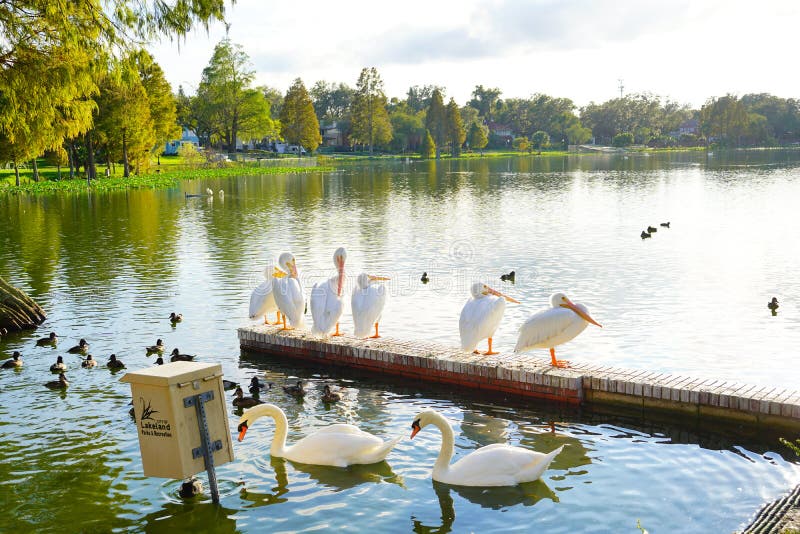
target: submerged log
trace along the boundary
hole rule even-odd
[[[17,331],[30,328],[34,328],[43,322],[46,317],[44,310],[24,292],[10,284],[0,277],[0,329],[5,329],[9,331]]]

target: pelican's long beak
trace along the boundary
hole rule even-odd
[[[243,440],[248,429],[247,421],[243,421],[239,426],[239,433],[238,440],[239,442],[243,441]]]
[[[290,265],[290,269],[291,275],[294,278],[298,278],[298,275],[296,265],[296,260],[293,260]]]
[[[277,267],[274,267],[273,273],[273,277],[276,278],[282,278],[288,275],[287,274],[287,273]]]
[[[370,281],[386,281],[390,280],[390,277],[368,275]]]
[[[344,285],[345,271],[344,269],[345,265],[345,261],[343,257],[337,257],[338,271],[338,275],[339,273],[338,282],[337,293],[340,297],[342,295],[343,283]]]
[[[565,297],[566,303],[562,303],[560,306],[570,309],[584,320],[590,323],[602,328],[602,325],[597,322],[590,316],[582,310],[575,305],[572,301]]]
[[[491,294],[496,296],[501,297],[510,302],[519,304],[519,301],[498,291],[491,288],[488,288],[488,292]]]

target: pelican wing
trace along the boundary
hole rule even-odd
[[[351,299],[351,303],[354,326],[354,334],[358,337],[365,337],[370,335],[372,327],[375,323],[379,321],[386,301],[386,289],[384,285],[381,284],[377,285],[370,285],[364,289],[357,287],[354,288]]]
[[[310,305],[313,321],[312,333],[319,335],[325,335],[331,332],[343,313],[343,301],[342,297],[338,296],[333,288],[338,282],[338,277],[334,277],[320,284],[314,284],[311,292]]]
[[[515,352],[536,348],[550,348],[570,340],[576,336],[589,324],[572,311],[566,308],[559,307],[557,308],[550,308],[539,312],[530,317],[521,327],[518,340],[515,348]]]
[[[273,282],[271,278],[258,285],[253,291],[250,298],[249,311],[249,319],[255,319],[259,318],[269,313],[277,310],[277,306],[273,292]]]
[[[475,349],[479,342],[492,336],[498,327],[504,313],[505,307],[504,299],[493,296],[485,296],[477,299],[472,298],[465,304],[460,315],[459,326],[462,349],[471,351]]]
[[[304,324],[303,317],[305,309],[302,287],[298,280],[290,277],[275,279],[273,282],[273,292],[275,301],[281,313],[285,315],[290,325],[294,327],[302,327]]]

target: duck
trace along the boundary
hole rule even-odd
[[[54,364],[51,365],[50,370],[52,372],[57,373],[61,373],[65,371],[66,370],[66,366],[63,361],[63,357],[58,355],[57,360]]]
[[[439,413],[433,410],[427,410],[417,414],[412,423],[412,439],[425,427],[432,424],[438,428],[442,435],[442,442],[439,454],[433,468],[432,477],[434,481],[457,486],[499,487],[516,485],[537,480],[549,466],[553,460],[563,450],[563,445],[546,454],[511,445],[498,443],[488,445],[475,450],[451,464],[454,448],[454,434],[450,423]]]
[[[655,227],[649,226],[648,225],[647,232],[651,234],[656,232],[659,230]]]
[[[90,353],[85,360],[82,360],[81,366],[84,368],[92,368],[96,366],[97,362],[93,358],[91,354]]]
[[[668,221],[669,222],[660,223],[660,226],[663,227],[670,228],[670,222]]]
[[[392,440],[385,441],[350,424],[334,424],[324,427],[316,432],[305,437],[290,446],[286,445],[288,422],[285,414],[279,407],[272,404],[263,404],[244,411],[238,426],[239,435],[238,440],[242,442],[248,429],[257,419],[265,416],[273,417],[276,427],[270,450],[271,456],[305,464],[341,467],[382,462],[400,440],[400,436]]]
[[[174,312],[172,312],[169,317],[170,321],[173,325],[177,323],[182,322],[183,318],[182,314],[177,314]]]
[[[43,338],[38,339],[36,343],[37,346],[56,345],[58,340],[57,336],[54,332],[50,332],[48,336]]]
[[[230,390],[234,389],[240,385],[236,382],[234,382],[229,380],[223,379],[223,389],[226,390]]]
[[[18,351],[14,351],[12,355],[12,359],[8,360],[2,364],[2,368],[5,369],[18,368],[23,366],[23,360],[21,359],[21,355]]]
[[[510,282],[515,285],[515,271],[513,270],[508,273],[509,274],[504,274],[500,276],[501,281],[506,282]]]
[[[165,349],[162,339],[157,339],[156,343],[155,345],[146,347],[146,351],[148,356],[152,354],[159,353],[163,353]]]
[[[271,382],[265,382],[256,376],[252,376],[249,385],[249,389],[250,393],[257,396],[261,390],[266,390],[270,389],[274,384]]]
[[[652,237],[651,234],[645,231],[642,231],[641,236],[640,234],[641,239],[651,238]]]
[[[429,282],[430,280],[428,276],[427,272],[423,272],[422,277],[421,275],[420,281],[424,284],[430,283]]]
[[[779,306],[779,305],[777,297],[773,297],[768,303],[768,305],[767,305],[769,309],[774,311],[775,309],[776,311]]]
[[[200,480],[193,476],[182,483],[180,488],[178,491],[179,496],[184,499],[191,498],[203,492],[203,486]]]
[[[89,350],[89,345],[85,339],[80,339],[79,344],[70,348],[67,352],[73,354],[84,354]]]
[[[60,372],[58,380],[46,382],[45,386],[51,389],[65,389],[68,387],[69,383],[67,380],[64,372]]]
[[[0,328],[0,337],[8,334],[8,330],[5,328]]]
[[[155,364],[156,365],[164,365],[164,361],[162,357],[160,356],[156,359]]]
[[[245,397],[241,386],[237,386],[234,394],[236,398],[234,398],[232,404],[237,407],[245,408],[252,407],[258,405],[263,402],[253,397]]]
[[[304,397],[306,393],[304,386],[302,381],[298,380],[295,386],[283,386],[284,392],[295,397]]]
[[[124,363],[120,360],[117,359],[115,354],[111,354],[107,363],[107,367],[112,370],[125,368]]]
[[[183,361],[193,361],[195,357],[194,355],[182,354],[179,353],[179,349],[175,348],[171,353],[170,362]]]
[[[323,389],[323,393],[322,398],[323,402],[328,403],[332,403],[341,400],[341,394],[337,392],[332,391],[330,386],[326,384]]]

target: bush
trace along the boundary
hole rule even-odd
[[[617,134],[613,137],[612,142],[613,147],[626,147],[632,145],[634,141],[634,137],[632,133],[625,132]]]
[[[540,150],[549,146],[550,142],[550,137],[548,133],[540,130],[533,133],[530,140],[532,145],[535,150]]]
[[[529,148],[530,144],[527,138],[523,137],[518,137],[513,139],[512,146],[513,148],[520,151],[524,151]]]

